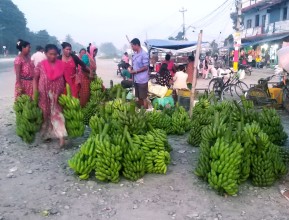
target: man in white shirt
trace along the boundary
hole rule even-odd
[[[45,56],[43,47],[39,46],[37,46],[36,49],[36,53],[33,54],[31,58],[32,62],[34,63],[35,67],[42,61],[46,59],[46,54]]]
[[[251,54],[249,54],[248,57],[248,63],[251,67],[252,65],[253,58]]]
[[[187,82],[188,74],[184,72],[184,68],[185,69],[183,65],[179,66],[179,71],[177,72],[176,73],[174,77],[173,78],[174,83],[173,88],[176,89],[188,89],[187,84]]]

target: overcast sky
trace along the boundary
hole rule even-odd
[[[185,14],[186,24],[188,26],[192,24],[196,29],[189,28],[187,32],[187,37],[191,40],[197,40],[197,33],[200,29],[204,29],[204,40],[210,41],[214,39],[218,41],[222,40],[232,32],[231,21],[229,16],[230,10],[235,7],[231,4],[234,0],[229,0],[219,13],[211,18],[209,16],[204,20],[198,21],[220,6],[226,0],[170,0],[166,1],[160,0],[147,0],[143,1],[133,0],[124,0],[120,1],[116,0],[38,0],[12,0],[25,15],[28,23],[28,27],[33,31],[45,29],[52,35],[57,36],[59,40],[63,40],[67,34],[71,34],[74,39],[82,44],[86,45],[90,42],[94,42],[98,45],[104,42],[113,42],[116,46],[120,48],[127,43],[125,36],[128,34],[129,38],[138,37],[143,42],[146,38],[150,39],[154,38],[166,39],[173,34],[175,36],[180,29],[182,22],[182,14],[178,11],[183,7],[188,10]]]

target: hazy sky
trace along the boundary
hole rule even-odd
[[[103,42],[113,42],[116,46],[121,47],[128,42],[125,37],[127,35],[131,38],[136,37],[140,38],[142,42],[147,38],[155,38],[166,39],[172,34],[175,36],[180,29],[182,22],[182,14],[178,11],[184,6],[186,10],[185,17],[187,26],[192,24],[196,28],[194,33],[193,28],[189,28],[187,32],[187,37],[191,40],[197,40],[197,33],[200,29],[204,29],[204,40],[208,41],[214,39],[218,41],[222,40],[232,32],[231,21],[229,16],[230,10],[234,8],[233,4],[233,0],[229,0],[219,13],[211,18],[207,15],[226,1],[224,0],[171,0],[167,1],[159,0],[147,0],[143,1],[135,0],[77,0],[12,0],[24,13],[28,23],[28,27],[33,31],[45,29],[52,35],[57,36],[59,40],[63,40],[67,34],[71,34],[74,39],[82,44],[86,45],[90,42],[94,42],[98,45]],[[206,17],[206,20],[200,19]]]

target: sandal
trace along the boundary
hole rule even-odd
[[[283,189],[281,189],[280,192],[283,197],[288,201],[289,201],[289,190],[285,188]]]

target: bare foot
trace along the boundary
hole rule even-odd
[[[64,138],[60,138],[59,143],[59,147],[62,148],[65,146],[65,139]]]

